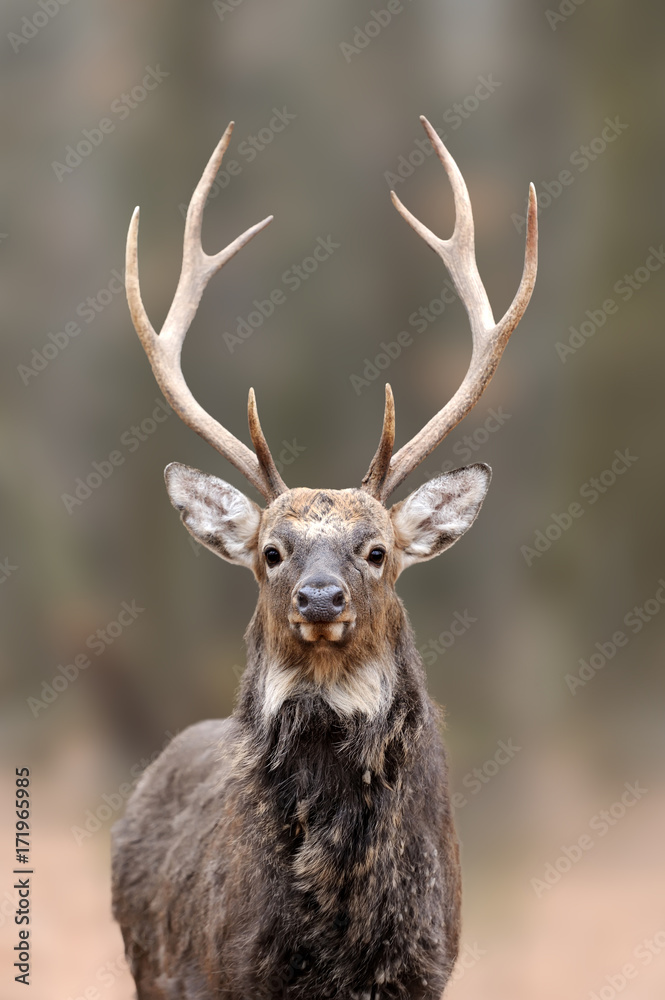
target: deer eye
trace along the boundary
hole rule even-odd
[[[264,556],[267,564],[272,567],[278,565],[281,561],[281,556],[278,550],[274,547],[268,546],[264,551]]]
[[[370,552],[368,556],[368,561],[373,565],[378,566],[382,565],[386,554],[384,549],[379,547],[374,547]]]

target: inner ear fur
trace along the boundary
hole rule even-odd
[[[477,517],[488,489],[491,477],[491,469],[485,464],[476,464],[445,473],[427,482],[403,500],[393,506],[390,511],[396,538],[396,543],[401,559],[401,570],[414,563],[434,558],[455,543],[468,529]]]
[[[253,568],[262,511],[260,507],[230,484],[216,477],[179,463],[171,463],[165,470],[165,482],[171,502],[180,513],[182,523],[196,540],[219,556],[233,563]]]

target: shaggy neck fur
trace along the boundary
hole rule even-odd
[[[404,612],[380,654],[360,665],[354,687],[352,663],[346,661],[327,679],[301,662],[276,665],[257,615],[248,629],[249,664],[236,714],[241,733],[234,757],[235,791],[249,830],[259,829],[276,880],[269,914],[248,918],[257,921],[255,992],[260,984],[294,970],[289,997],[406,998],[439,996],[449,973],[456,949],[456,925],[446,917],[453,864],[441,847],[451,820],[445,796],[446,772],[439,734],[439,715],[425,692],[424,674]],[[377,697],[370,696],[370,676],[380,678]],[[289,905],[279,906],[280,890],[289,894]],[[344,981],[331,982],[339,971],[344,969]]]

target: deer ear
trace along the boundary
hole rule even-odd
[[[485,464],[477,464],[444,474],[426,483],[402,501],[394,505],[390,511],[396,538],[397,551],[400,558],[399,572],[414,563],[431,559],[447,549],[467,531],[477,516],[488,489],[491,477],[491,469]]]
[[[178,463],[170,463],[165,470],[165,479],[168,493],[173,506],[181,512],[181,520],[191,535],[200,543],[229,562],[253,568],[254,559],[262,511],[255,503],[238,490],[223,480]]]

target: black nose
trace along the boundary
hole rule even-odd
[[[344,591],[338,583],[330,580],[317,579],[305,582],[298,591],[296,597],[296,603],[299,613],[309,622],[331,622],[341,614],[346,605]]]

